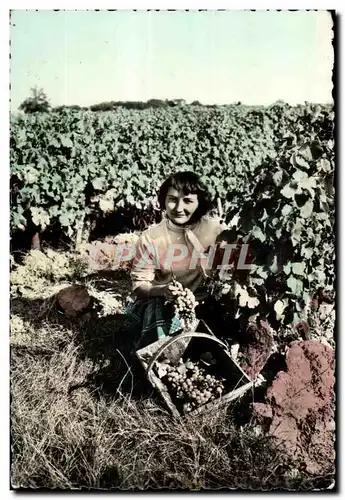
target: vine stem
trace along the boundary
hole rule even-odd
[[[36,232],[33,236],[31,242],[31,249],[34,250],[41,250],[40,236],[39,232]]]
[[[223,219],[223,215],[224,215],[223,209],[220,197],[218,197],[217,200],[218,216],[219,214],[220,219]]]
[[[78,229],[76,235],[75,249],[78,250],[79,247],[82,242],[83,236],[83,227],[82,227]]]

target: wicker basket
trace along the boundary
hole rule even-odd
[[[216,400],[205,404],[190,412],[188,416],[194,415],[204,411],[213,410],[221,404],[229,402],[244,394],[249,388],[253,387],[253,383],[231,356],[226,345],[217,338],[208,327],[204,321],[200,320],[196,326],[195,331],[183,331],[173,336],[165,337],[137,351],[136,354],[146,373],[147,378],[160,395],[169,411],[176,417],[180,417],[183,414],[174,403],[166,386],[153,370],[155,363],[160,359],[163,354],[173,364],[177,364],[181,358],[186,358],[193,355],[196,360],[199,353],[206,350],[212,352],[217,361],[217,369],[219,376],[224,377],[232,389]]]

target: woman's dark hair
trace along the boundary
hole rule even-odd
[[[186,195],[193,194],[197,194],[199,205],[192,219],[196,221],[198,220],[213,208],[214,204],[213,204],[211,195],[206,185],[201,181],[199,176],[193,172],[189,171],[182,171],[170,175],[162,184],[158,193],[158,200],[161,209],[165,209],[165,202],[168,191],[171,188],[181,191]]]

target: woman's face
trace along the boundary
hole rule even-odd
[[[190,194],[186,195],[183,191],[179,191],[171,187],[170,187],[167,193],[165,203],[165,207],[167,215],[173,222],[180,225],[188,223],[194,214],[197,209],[199,205],[198,198],[197,194]]]

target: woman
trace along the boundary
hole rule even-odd
[[[136,300],[128,307],[127,312],[136,323],[139,333],[136,348],[145,346],[165,336],[173,333],[182,328],[178,319],[174,316],[172,303],[175,288],[172,282],[174,276],[185,287],[189,288],[199,302],[207,299],[207,293],[203,285],[204,280],[209,274],[212,262],[212,252],[207,259],[207,250],[215,244],[218,236],[227,227],[217,218],[212,218],[208,214],[212,207],[212,200],[207,188],[200,180],[199,176],[189,170],[170,175],[159,188],[158,199],[160,207],[165,213],[160,223],[151,226],[141,234],[137,243],[136,252],[131,273],[132,290]]]

